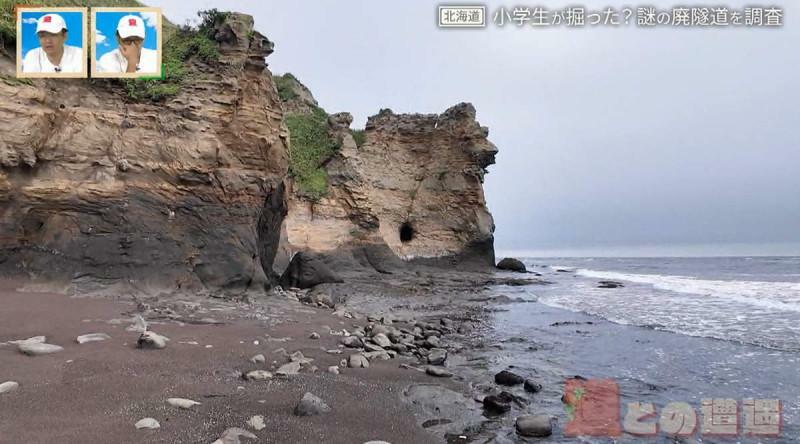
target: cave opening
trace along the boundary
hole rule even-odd
[[[413,226],[409,222],[405,222],[400,226],[399,233],[400,239],[402,243],[410,242],[415,237],[415,232]]]

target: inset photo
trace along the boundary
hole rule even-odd
[[[160,8],[92,8],[92,29],[92,77],[160,77],[162,73],[161,57],[162,31],[162,14]]]
[[[73,78],[87,77],[87,66],[88,54],[86,22],[87,16],[87,8],[17,8],[17,77],[23,78],[40,77]]]

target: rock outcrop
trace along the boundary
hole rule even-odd
[[[290,252],[305,250],[324,251],[340,254],[343,250],[367,247],[373,253],[378,250],[384,257],[387,249],[401,259],[455,259],[494,267],[493,220],[486,206],[482,185],[487,166],[493,164],[497,149],[488,139],[488,128],[478,125],[474,106],[462,102],[440,114],[397,114],[387,109],[369,118],[366,124],[363,143],[357,144],[350,129],[352,117],[349,113],[334,114],[329,117],[330,132],[341,141],[341,147],[323,164],[328,180],[327,195],[314,202],[292,192],[289,198],[289,215],[285,221],[286,237],[284,244]],[[302,106],[288,102],[287,108],[298,110],[311,103],[304,88],[296,95],[304,98]]]
[[[155,285],[170,288],[245,288],[266,283],[265,269],[271,269],[286,208],[284,189],[288,164],[287,139],[280,101],[264,59],[272,50],[271,43],[253,29],[252,17],[230,13],[217,32],[220,55],[218,62],[189,61],[193,81],[185,82],[180,93],[162,103],[135,102],[126,97],[124,84],[116,81],[92,80],[43,80],[0,83],[0,269],[6,273],[79,282],[127,282],[139,288]],[[14,61],[0,54],[0,73],[13,78]]]

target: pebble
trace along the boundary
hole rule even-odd
[[[517,432],[522,436],[531,437],[546,437],[552,435],[552,430],[551,417],[544,415],[524,415],[517,418],[515,424]]]
[[[157,429],[161,427],[158,421],[152,418],[144,418],[135,423],[136,429]]]
[[[253,381],[258,380],[267,380],[272,378],[274,376],[270,372],[263,370],[254,370],[249,372],[244,375],[244,379]]]
[[[331,366],[327,368],[328,373],[329,373],[337,375],[340,374],[340,371],[338,366]]]
[[[19,345],[25,343],[43,343],[47,340],[45,336],[36,336],[34,337],[33,337],[21,340],[17,340],[9,341],[8,344],[17,345]]]
[[[220,438],[211,444],[240,444],[240,437],[257,440],[257,436],[250,432],[244,429],[240,428],[230,428],[225,430]]]
[[[165,348],[169,340],[167,337],[163,336],[151,331],[144,331],[140,336],[137,341],[137,346],[140,348],[161,349]]]
[[[184,409],[189,409],[196,405],[200,405],[201,403],[188,399],[182,398],[167,398],[167,403],[175,407],[178,407]]]
[[[383,333],[378,333],[372,337],[372,341],[379,346],[384,348],[388,347],[392,345],[392,343],[387,336]]]
[[[250,361],[257,364],[260,363],[265,363],[266,361],[266,359],[264,355],[262,354],[257,354],[250,358]]]
[[[428,355],[427,358],[428,363],[432,365],[444,365],[447,358],[447,350],[439,348],[433,348]]]
[[[355,336],[347,336],[347,337],[342,338],[341,343],[347,347],[352,348],[360,348],[364,345],[362,341],[359,337]]]
[[[312,332],[309,337],[311,339],[320,339],[320,335],[316,332]]]
[[[350,355],[348,362],[348,367],[353,368],[369,368],[369,362],[367,358],[362,354],[359,353],[357,354]]]
[[[330,412],[331,408],[320,398],[308,392],[306,392],[294,410],[294,414],[297,416],[315,416]]]
[[[453,375],[452,373],[440,367],[428,366],[425,371],[428,375],[436,377],[452,377]]]
[[[280,376],[284,376],[284,377],[298,374],[301,368],[301,362],[290,362],[278,368],[276,375]]]
[[[8,381],[1,384],[0,385],[0,394],[13,392],[19,388],[19,383],[18,383],[14,381]]]
[[[266,427],[266,425],[264,421],[264,417],[261,415],[257,415],[252,417],[247,421],[248,426],[249,426],[258,432]]]
[[[102,333],[91,333],[76,337],[76,341],[80,344],[91,342],[101,341],[106,340],[112,338],[108,334]]]

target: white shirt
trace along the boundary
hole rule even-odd
[[[65,45],[60,65],[56,66],[51,63],[46,54],[41,47],[28,51],[23,60],[22,65],[22,71],[29,73],[54,73],[58,72],[65,73],[83,73],[86,61],[84,57],[82,48]]]
[[[124,73],[127,71],[127,61],[118,48],[100,57],[98,61],[97,68],[99,72]],[[136,72],[139,73],[156,73],[159,71],[158,62],[158,51],[146,48],[141,48],[140,60]]]

